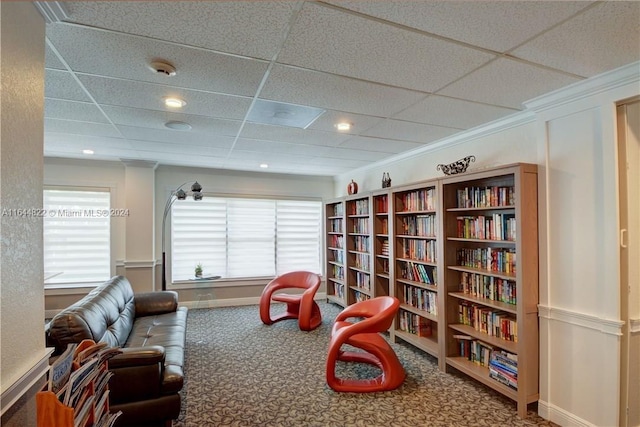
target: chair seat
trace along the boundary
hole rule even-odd
[[[274,301],[288,303],[295,303],[300,301],[302,297],[302,295],[287,294],[283,293],[281,294],[276,294],[272,295],[271,299]]]

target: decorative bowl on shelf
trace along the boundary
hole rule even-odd
[[[445,175],[453,175],[466,172],[467,169],[470,163],[475,161],[475,156],[471,155],[452,163],[446,165],[444,164],[437,164],[437,170],[442,170]]]

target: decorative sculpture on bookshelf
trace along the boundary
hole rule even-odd
[[[443,164],[437,164],[437,170],[442,170],[445,175],[453,175],[466,172],[467,169],[470,163],[475,161],[475,156],[471,155],[466,157],[455,162],[451,163],[447,165]]]
[[[388,172],[383,172],[382,183],[382,188],[386,188],[391,187],[391,180],[390,176]]]
[[[347,189],[349,195],[357,194],[358,190],[358,186],[356,182],[354,180],[350,180],[352,181],[348,184]]]

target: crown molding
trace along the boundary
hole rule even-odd
[[[54,1],[34,1],[33,3],[36,8],[44,18],[46,24],[57,23],[69,19],[69,15],[66,8],[62,2]]]
[[[136,159],[127,159],[121,158],[120,160],[125,166],[126,167],[130,167],[149,168],[153,169],[157,168],[159,162],[153,161],[142,160]]]
[[[611,91],[617,88],[634,83],[638,84],[640,81],[640,60],[618,68],[584,80],[572,84],[527,101],[524,104],[528,110],[538,113],[553,108],[602,93]]]

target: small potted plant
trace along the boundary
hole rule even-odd
[[[195,268],[195,277],[200,278],[202,277],[203,273],[203,267],[201,263],[198,263]]]

